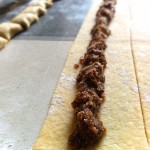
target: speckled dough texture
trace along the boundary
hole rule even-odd
[[[116,14],[114,19],[110,27],[112,34],[109,38],[107,42],[108,47],[106,50],[106,57],[108,64],[105,72],[106,82],[105,87],[106,95],[106,99],[101,108],[100,113],[101,119],[103,123],[107,130],[106,134],[102,140],[98,144],[86,149],[89,150],[149,150],[149,146],[147,140],[144,128],[143,118],[141,109],[140,100],[139,94],[137,88],[136,76],[134,66],[132,54],[130,38],[130,21],[129,0],[118,0],[116,7]],[[75,70],[73,66],[85,52],[87,46],[91,38],[90,32],[95,22],[95,15],[100,5],[100,1],[95,0],[94,4],[85,20],[85,21],[74,43],[72,48],[69,53],[68,58],[60,78],[52,100],[50,106],[50,108],[42,129],[33,147],[34,150],[69,150],[70,148],[68,145],[68,138],[73,129],[74,117],[73,110],[71,106],[71,103],[75,96],[76,91],[75,84],[75,79],[77,75],[79,70]]]

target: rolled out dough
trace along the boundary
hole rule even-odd
[[[8,22],[0,24],[0,36],[8,40],[10,40],[13,36],[22,31],[23,31],[23,27],[22,29],[21,25],[15,23]]]
[[[141,0],[139,1],[133,0],[131,4],[132,26],[132,42],[133,52],[134,56],[135,64],[137,75],[139,86],[141,101],[142,105],[143,113],[145,124],[145,128],[149,144],[150,142],[150,22],[149,17],[150,11],[149,7],[150,5],[150,1],[148,0]],[[135,6],[136,4],[136,8]]]
[[[130,27],[129,23],[130,21],[129,0],[118,0],[116,10],[116,14],[114,20],[110,26],[112,34],[108,40],[108,47],[106,51],[107,64],[107,68],[105,73],[106,79],[105,92],[106,90],[106,100],[102,106],[100,113],[100,116],[103,123],[107,130],[105,137],[96,145],[87,150],[149,150],[149,145],[148,145],[145,133],[143,119],[140,102],[139,93],[135,89],[137,86],[132,54],[130,42]],[[94,4],[87,17],[74,43],[72,48],[69,53],[68,58],[60,78],[55,92],[52,100],[51,105],[42,129],[33,147],[33,150],[69,150],[68,141],[68,136],[72,133],[74,124],[73,121],[74,116],[72,106],[71,108],[71,103],[74,99],[76,91],[75,88],[75,79],[77,75],[79,70],[75,70],[73,67],[74,65],[85,52],[87,46],[91,38],[90,33],[91,30],[94,25],[95,21],[94,21],[96,13],[100,4],[100,1],[95,0]]]
[[[8,40],[2,37],[0,37],[0,49],[1,49],[5,46],[8,41]]]
[[[11,22],[15,23],[20,24],[23,28],[28,29],[32,23],[37,22],[39,19],[37,15],[32,13],[22,13],[11,20],[13,21]]]

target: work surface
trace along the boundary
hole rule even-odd
[[[53,8],[49,9],[47,14],[40,19],[39,23],[34,24],[29,30],[21,34],[11,41],[8,44],[4,49],[0,51],[0,149],[7,149],[18,150],[31,149],[41,129],[47,114],[55,87],[61,73],[66,60],[67,55],[70,49],[84,19],[92,3],[92,0],[75,1],[71,0],[64,0],[54,3]],[[117,69],[112,71],[114,76],[111,76],[106,70],[106,85],[113,78],[119,77],[124,83],[122,85],[126,88],[122,88],[123,96],[121,97],[118,96],[120,100],[127,99],[125,102],[133,102],[134,99],[138,108],[132,107],[135,112],[143,112],[139,118],[144,117],[137,123],[141,124],[139,132],[134,133],[137,135],[144,129],[143,135],[147,141],[141,140],[135,137],[135,143],[139,143],[141,147],[140,143],[149,141],[150,131],[149,127],[150,123],[149,115],[150,101],[149,96],[150,92],[148,87],[150,82],[149,76],[149,60],[144,58],[150,58],[149,48],[150,48],[148,40],[150,36],[149,23],[144,16],[149,14],[148,8],[149,4],[149,0],[133,0],[131,1],[127,0],[125,10],[123,13],[124,4],[124,0],[118,0],[121,7],[117,8],[118,13],[112,24],[114,30],[111,38],[112,38],[109,46],[110,48],[107,52],[107,57],[114,58],[110,60]],[[129,128],[132,130],[119,134],[121,135],[127,133],[127,138],[124,136],[116,141],[112,133],[112,142],[114,139],[114,145],[106,144],[111,150],[113,145],[117,149],[119,149],[116,143],[123,138],[127,141],[129,145],[131,144],[129,136],[134,132],[133,128]],[[41,130],[41,135],[37,141],[35,148],[45,146],[43,141],[48,140],[46,144],[49,146],[53,146],[49,141],[51,140],[45,138],[44,130]],[[103,108],[107,108],[106,106],[109,102],[110,107],[107,109],[111,109],[114,100],[118,101],[115,96],[109,97],[105,103]],[[11,12],[7,13],[7,17],[1,16],[1,23],[16,14],[15,9],[14,8]],[[115,84],[110,84],[110,88],[106,92],[111,95],[119,90],[117,86],[112,86]],[[111,116],[112,122],[108,126],[114,123],[116,114],[112,110]],[[137,129],[136,125],[132,124],[132,118],[129,114],[129,120],[131,120],[128,125]],[[123,50],[126,51],[125,56],[117,58],[117,54],[121,54]],[[118,64],[129,58],[121,69]],[[104,122],[107,127],[105,121],[107,110],[102,112]],[[81,39],[83,45],[87,37],[82,36]],[[119,34],[124,35],[120,43]],[[113,130],[119,128],[115,123]],[[111,141],[107,135],[106,137],[106,143],[108,138],[108,142]],[[58,141],[58,147],[61,146],[62,142]],[[124,78],[129,73],[130,78]],[[121,112],[125,107],[119,107]],[[132,114],[131,110],[127,109],[128,113]],[[111,68],[108,61],[108,70]],[[134,83],[131,87],[127,84]],[[67,82],[71,83],[70,77]],[[71,68],[74,64],[69,64]],[[134,97],[127,97],[132,95],[133,93]],[[118,110],[117,106],[114,110]],[[80,39],[77,40],[80,44]],[[110,50],[113,46],[113,51]],[[125,43],[129,43],[126,46]],[[56,134],[57,137],[60,134]]]
[[[84,1],[76,0],[64,0],[55,2],[52,8],[48,9],[48,13],[44,16],[40,18],[39,22],[31,26],[29,30],[22,33],[8,43],[5,48],[0,51],[0,149],[20,150],[31,149],[32,146],[38,135],[41,128],[50,104],[51,99],[58,80],[66,59],[68,53],[84,19],[92,3],[92,0],[82,0]],[[11,10],[4,14],[0,14],[0,22],[6,21],[10,19],[23,9],[27,4],[22,5]],[[0,3],[0,7],[5,4]],[[7,1],[8,3],[15,0]],[[3,0],[2,0],[0,2],[7,2]]]

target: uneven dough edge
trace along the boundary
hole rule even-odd
[[[129,4],[129,0],[126,1],[122,0],[118,0],[116,16],[111,26],[112,34],[108,41],[108,47],[106,51],[106,55],[108,63],[107,68],[105,73],[106,79],[106,100],[102,106],[100,114],[101,119],[107,129],[106,135],[98,144],[88,150],[148,150],[149,148],[146,138],[144,130],[144,126],[142,118],[142,114],[140,104],[139,93],[135,89],[137,86],[130,44],[130,28],[129,24],[130,20]],[[70,103],[74,99],[75,93],[75,78],[78,72],[78,71],[73,68],[74,63],[78,62],[79,58],[83,55],[90,40],[90,31],[95,23],[94,21],[95,15],[98,9],[100,2],[95,0],[94,4],[87,17],[78,35],[68,56],[67,61],[60,78],[55,92],[52,100],[50,108],[48,114],[38,138],[35,143],[33,147],[34,150],[69,150],[68,143],[68,138],[72,130],[73,118],[73,110]]]

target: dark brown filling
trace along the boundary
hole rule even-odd
[[[81,56],[80,62],[82,66],[82,68],[79,73],[76,79],[77,91],[75,99],[72,103],[72,107],[73,107],[76,118],[76,128],[75,128],[73,133],[69,138],[69,142],[73,149],[77,149],[78,150],[98,141],[104,134],[106,130],[103,125],[101,121],[99,119],[99,113],[100,107],[105,98],[104,89],[105,78],[104,74],[104,70],[107,64],[104,52],[105,52],[106,47],[107,47],[105,42],[109,35],[110,35],[110,31],[108,28],[109,23],[110,23],[114,16],[116,0],[104,0],[103,4],[98,11],[96,17],[96,23],[91,32],[92,38],[90,42],[86,52],[82,58]],[[77,64],[74,68],[78,68]]]

